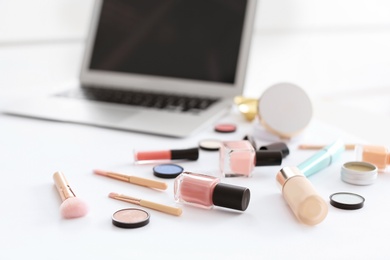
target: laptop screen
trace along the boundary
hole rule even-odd
[[[157,76],[234,84],[236,79],[237,67],[247,5],[247,0],[105,0],[102,6],[89,66],[92,70]]]

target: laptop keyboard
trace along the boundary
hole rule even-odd
[[[83,87],[74,90],[61,93],[56,96],[90,100],[112,103],[160,109],[171,110],[181,112],[186,112],[197,113],[208,108],[219,99],[179,95],[173,94],[166,94],[151,92],[144,92],[114,89],[105,89],[93,87]]]

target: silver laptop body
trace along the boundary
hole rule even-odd
[[[231,107],[234,96],[242,94],[244,83],[256,6],[256,0],[185,0],[181,1],[167,0],[98,0],[95,5],[81,69],[79,90],[103,89],[105,93],[114,91],[123,93],[127,91],[158,94],[168,97],[197,97],[216,100],[205,109],[191,108],[184,112],[174,107],[161,109],[155,106],[136,106],[118,102],[110,102],[93,99],[75,97],[67,93],[59,93],[28,101],[24,100],[6,109],[5,113],[37,118],[76,123],[176,137],[186,137],[209,125],[228,111]]]

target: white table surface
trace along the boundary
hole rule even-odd
[[[248,123],[234,110],[225,118],[221,118],[218,122],[236,122],[239,131],[231,134],[220,134],[213,131],[212,126],[197,135],[184,139],[174,139],[87,126],[30,119],[0,114],[0,159],[2,178],[0,206],[2,214],[0,225],[0,259],[128,259],[136,257],[143,259],[198,259],[202,257],[208,259],[351,259],[388,259],[390,255],[388,248],[390,209],[390,173],[380,174],[375,184],[368,186],[354,186],[340,181],[340,165],[355,158],[353,152],[348,151],[333,165],[309,178],[326,202],[332,193],[343,191],[355,192],[366,197],[365,206],[361,210],[349,211],[337,209],[329,205],[329,214],[323,222],[314,227],[306,226],[298,222],[283,199],[275,183],[275,175],[282,166],[297,165],[315,152],[296,150],[299,143],[329,143],[340,136],[345,142],[363,142],[390,145],[390,102],[390,35],[388,27],[371,30],[354,30],[271,32],[263,29],[255,32],[249,64],[245,95],[256,98],[270,85],[283,81],[293,82],[303,87],[311,97],[315,108],[312,122],[302,135],[288,142],[291,152],[281,166],[257,167],[252,178],[227,178],[222,181],[251,188],[252,195],[250,205],[244,213],[215,208],[208,210],[177,204],[173,201],[173,180],[167,180],[169,187],[167,191],[157,191],[94,175],[91,170],[99,168],[156,179],[151,172],[153,165],[133,165],[132,149],[172,149],[196,146],[199,140],[206,138],[216,138],[224,140],[239,140],[246,134],[255,132],[257,122]],[[0,110],[17,99],[45,94],[76,84],[84,45],[83,31],[63,38],[55,36],[52,41],[34,40],[19,43],[16,36],[0,41]],[[118,192],[153,201],[183,208],[183,216],[176,217],[150,210],[151,218],[150,224],[142,228],[130,230],[116,228],[111,223],[111,215],[118,209],[135,206],[108,198],[108,192]],[[60,200],[51,177],[55,171],[63,171],[76,194],[88,203],[91,212],[84,218],[69,220],[62,219],[59,213]],[[178,161],[186,170],[214,174],[218,173],[218,153],[202,151],[197,162]],[[274,139],[258,138],[258,144],[266,144]]]

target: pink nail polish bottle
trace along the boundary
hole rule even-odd
[[[224,177],[232,177],[239,176],[250,177],[255,166],[262,166],[281,165],[282,159],[282,154],[280,151],[262,150],[258,150],[256,151],[250,142],[246,140],[240,141],[226,141],[222,143],[220,150],[220,171]]]
[[[250,199],[250,190],[247,188],[228,184],[220,183],[220,179],[212,176],[189,172],[184,172],[176,178],[174,184],[174,197],[177,202],[188,204],[208,209],[212,208],[214,205],[243,211],[247,209]]]

